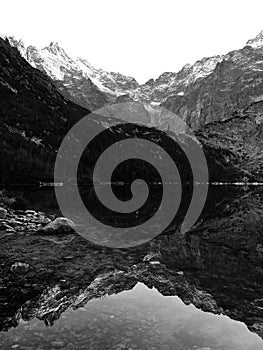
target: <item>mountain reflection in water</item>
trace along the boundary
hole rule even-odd
[[[50,349],[54,348],[73,349],[158,349],[162,350],[176,349],[187,350],[191,349],[202,350],[214,349],[229,350],[262,350],[262,340],[256,335],[248,331],[244,324],[233,321],[225,316],[215,315],[198,310],[192,305],[187,306],[177,297],[164,297],[155,289],[149,289],[139,282],[132,290],[91,301],[83,307],[76,310],[68,309],[52,327],[46,327],[43,322],[34,319],[29,322],[21,322],[17,328],[11,330],[3,335],[1,340],[2,348],[7,349],[17,348],[22,349]]]
[[[39,235],[12,235],[1,239],[2,259],[1,274],[5,287],[1,290],[0,319],[1,329],[8,331],[1,333],[0,348],[29,350],[54,349],[167,349],[230,350],[234,349],[259,350],[263,345],[263,239],[262,235],[263,201],[263,192],[259,190],[241,190],[233,188],[210,188],[207,204],[198,223],[185,235],[168,232],[145,244],[127,249],[114,249],[94,245],[78,235],[64,237],[46,237]],[[55,196],[52,190],[24,192],[34,209],[52,213],[57,212]],[[13,261],[27,262],[32,267],[28,275],[15,278],[8,270]]]

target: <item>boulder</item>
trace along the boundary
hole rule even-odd
[[[1,207],[0,208],[0,219],[5,219],[7,214],[7,210]]]
[[[157,260],[155,259],[160,257],[160,256],[159,252],[150,252],[143,258],[143,262],[149,262],[153,260]]]
[[[74,223],[74,222],[69,219],[63,217],[59,217],[42,228],[37,231],[40,233],[42,233],[50,235],[55,234],[65,234],[72,233],[76,232],[76,227]]]

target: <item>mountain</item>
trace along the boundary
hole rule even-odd
[[[224,59],[224,56],[218,56],[208,57],[210,58],[204,58],[194,63],[193,65],[187,64],[177,73],[167,72],[163,73],[160,77],[155,80],[152,79],[145,83],[141,88],[144,90],[149,91],[149,99],[155,103],[159,103],[163,102],[171,95],[185,96],[186,89],[198,80],[205,78],[207,76],[215,69],[216,65]]]
[[[252,47],[255,48],[262,48],[263,44],[263,29],[255,38],[248,40],[247,45]]]
[[[164,73],[156,80],[152,79],[141,85],[133,78],[119,73],[109,72],[96,68],[85,59],[79,58],[72,59],[56,42],[52,42],[46,47],[39,49],[33,46],[26,47],[21,40],[17,40],[13,37],[7,37],[12,45],[17,47],[23,57],[34,67],[44,72],[52,78],[58,88],[66,97],[70,98],[75,102],[89,109],[94,110],[110,103],[128,101],[137,101],[149,103],[157,105],[164,101],[172,94],[183,95],[187,86],[193,83],[198,79],[204,78],[212,72],[217,63],[223,61],[223,56],[216,56],[209,58],[204,58],[193,65],[186,64],[179,73]]]
[[[63,138],[72,125],[83,116],[89,114],[88,110],[78,106],[60,93],[54,81],[43,72],[32,67],[19,53],[16,47],[11,46],[8,40],[1,40],[0,64],[0,94],[2,98],[0,102],[1,118],[1,182],[26,182],[53,181],[53,168],[57,150]],[[247,112],[242,114],[242,121],[237,113],[229,122],[216,124],[211,123],[199,130],[196,134],[202,145],[208,162],[210,181],[239,181],[247,179],[262,180],[263,159],[261,150],[263,146],[261,141],[262,129],[261,102],[253,102]],[[156,139],[156,127],[169,133],[172,138],[183,137],[183,142],[192,142],[185,133],[181,124],[176,121],[173,114],[153,104],[140,103],[131,106],[130,110],[118,115],[112,106],[110,115],[89,115],[89,129],[92,134],[95,129],[95,134],[104,130],[116,117],[140,125],[136,133],[148,139]],[[146,151],[143,144],[133,151],[140,159],[140,154]],[[51,46],[55,52],[60,51],[60,55],[64,57],[65,53],[55,44]],[[134,131],[124,130],[124,134],[134,138]],[[24,46],[20,41],[19,45],[21,50]],[[148,170],[144,169],[143,174],[148,174]],[[129,116],[137,115],[136,120]],[[172,172],[167,169],[167,173],[171,176]],[[122,82],[123,86],[127,87],[126,83]],[[127,148],[127,154],[132,153]],[[148,150],[152,155],[154,150]],[[118,76],[119,81],[123,79]],[[143,125],[149,127],[144,129]],[[101,146],[94,153],[98,152]]]
[[[222,61],[217,63],[213,71],[206,77],[197,80],[192,84],[187,87],[183,96],[175,95],[169,96],[162,105],[177,114],[189,124],[193,129],[197,129],[209,123],[228,119],[236,115],[243,116],[250,105],[263,100],[263,48],[262,31],[256,38],[248,41],[246,46],[240,50],[235,50],[227,54]]]
[[[230,118],[234,115],[243,115],[249,105],[262,99],[263,43],[263,31],[253,39],[249,40],[244,48],[232,51],[222,56],[218,55],[201,59],[192,65],[186,64],[178,73],[166,72],[156,79],[151,79],[144,84],[139,85],[135,79],[118,73],[110,72],[95,68],[87,60],[79,58],[71,59],[58,44],[53,42],[48,46],[40,50],[32,46],[26,48],[22,41],[14,38],[9,38],[11,44],[17,47],[23,57],[33,66],[43,71],[52,78],[58,88],[65,96],[78,104],[91,110],[95,110],[107,104],[112,104],[118,102],[137,101],[154,105],[160,105],[170,110],[186,121],[191,128],[198,129],[211,122],[224,120]]]
[[[34,67],[46,73],[54,82],[63,95],[71,99],[78,104],[93,111],[109,103],[114,103],[117,96],[124,95],[128,92],[135,89],[138,85],[135,79],[124,76],[118,73],[109,73],[101,69],[97,69],[86,60],[79,58],[73,59],[59,46],[57,42],[51,42],[48,46],[41,49],[40,50],[33,46],[26,47],[21,40],[17,40],[13,37],[8,37],[10,44],[16,47],[24,58]]]
[[[101,149],[111,140],[141,137],[154,142],[151,147],[146,147],[144,142],[140,142],[133,148],[120,145],[120,150],[124,148],[127,156],[140,158],[148,152],[149,158],[154,157],[157,151],[161,160],[165,158],[165,153],[155,149],[155,144],[173,151],[178,163],[178,169],[188,178],[187,172],[189,168],[185,162],[182,151],[175,147],[167,145],[162,132],[154,128],[162,117],[164,123],[158,124],[159,129],[166,129],[168,125],[172,125],[175,132],[170,131],[170,136],[175,139],[180,138],[180,142],[189,145],[195,141],[176,123],[172,123],[169,110],[166,114],[157,106],[152,106],[139,103],[131,106],[131,110],[124,110],[122,115],[117,115],[113,107],[113,114],[105,115],[89,115],[89,111],[75,104],[63,96],[57,89],[53,82],[46,74],[31,66],[9,42],[0,38],[0,112],[0,170],[0,183],[39,183],[40,181],[53,182],[54,165],[57,151],[63,139],[72,126],[84,116],[87,116],[87,130],[81,130],[85,135],[74,135],[84,138],[90,134],[95,135],[107,130],[107,136],[101,138],[89,154],[89,160],[96,159]],[[230,155],[228,150],[222,149],[215,149],[204,140],[203,146],[208,162],[211,180],[216,181],[224,180],[229,175],[233,180],[242,179],[245,173],[227,161],[229,157],[235,159],[235,155]],[[128,181],[137,175],[144,178],[148,181],[155,180],[152,169],[141,164],[136,168],[136,175],[127,165],[125,171],[120,171],[118,176],[128,176],[124,180]],[[130,127],[108,128],[116,119],[116,115],[121,119],[127,122],[138,122],[136,128]],[[87,167],[85,161],[80,166],[81,179],[88,182],[93,168]],[[162,162],[169,180],[173,181],[173,172],[165,162]],[[68,151],[68,161],[71,162],[74,156],[75,149]],[[64,181],[70,181],[70,175],[65,171],[62,175]],[[130,120],[129,115],[134,115],[134,107],[138,120]],[[102,168],[101,173],[102,180],[105,172]],[[115,157],[119,156],[117,151]]]

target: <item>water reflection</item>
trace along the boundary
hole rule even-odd
[[[243,190],[232,188],[210,188],[208,200],[198,223],[185,235],[178,234],[173,228],[149,243],[128,249],[112,249],[93,245],[78,235],[70,237],[44,237],[40,235],[13,235],[1,240],[3,259],[1,267],[0,296],[0,328],[10,331],[1,334],[2,348],[7,349],[12,346],[26,350],[63,348],[68,349],[222,349],[261,349],[263,344],[263,242],[262,232],[263,208],[263,192],[259,190]],[[51,190],[38,191],[25,193],[31,208],[52,213],[57,212],[55,196]],[[29,274],[21,277],[11,275],[9,268],[14,261],[27,262],[31,267]],[[105,279],[94,287],[93,282],[105,275]],[[97,227],[88,227],[94,235],[99,234]],[[230,317],[214,315],[222,313]],[[44,321],[53,327],[46,327]],[[44,291],[52,291],[47,296]],[[79,308],[73,312],[72,307]],[[84,301],[79,303],[80,296]]]
[[[43,322],[35,319],[29,322],[23,322],[16,328],[2,335],[0,343],[3,349],[14,349],[33,350],[62,348],[67,349],[88,349],[92,350],[109,349],[123,349],[132,350],[153,349],[207,350],[211,349],[220,350],[262,350],[263,341],[257,336],[249,331],[243,323],[233,321],[227,317],[210,314],[197,309],[192,305],[187,306],[177,297],[164,297],[155,289],[150,289],[139,282],[132,290],[113,295],[100,299],[91,301],[81,308],[77,310],[68,309],[52,327],[46,327]]]

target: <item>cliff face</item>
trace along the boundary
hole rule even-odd
[[[226,161],[234,166],[236,166],[248,173],[253,174],[258,181],[262,181],[263,177],[263,145],[262,141],[263,131],[263,101],[251,103],[240,115],[236,114],[229,119],[218,122],[211,123],[200,129],[197,133],[198,138],[215,149],[219,149],[229,151],[230,156]]]
[[[263,63],[262,59],[263,51],[263,47],[255,48],[247,46],[240,50],[230,52],[223,61],[218,63],[213,72],[204,78],[187,87],[183,96],[176,95],[168,97],[163,106],[169,109],[178,115],[190,125],[193,129],[197,129],[209,123],[228,119],[235,115],[242,116],[252,102],[258,102],[262,100],[263,78]]]

